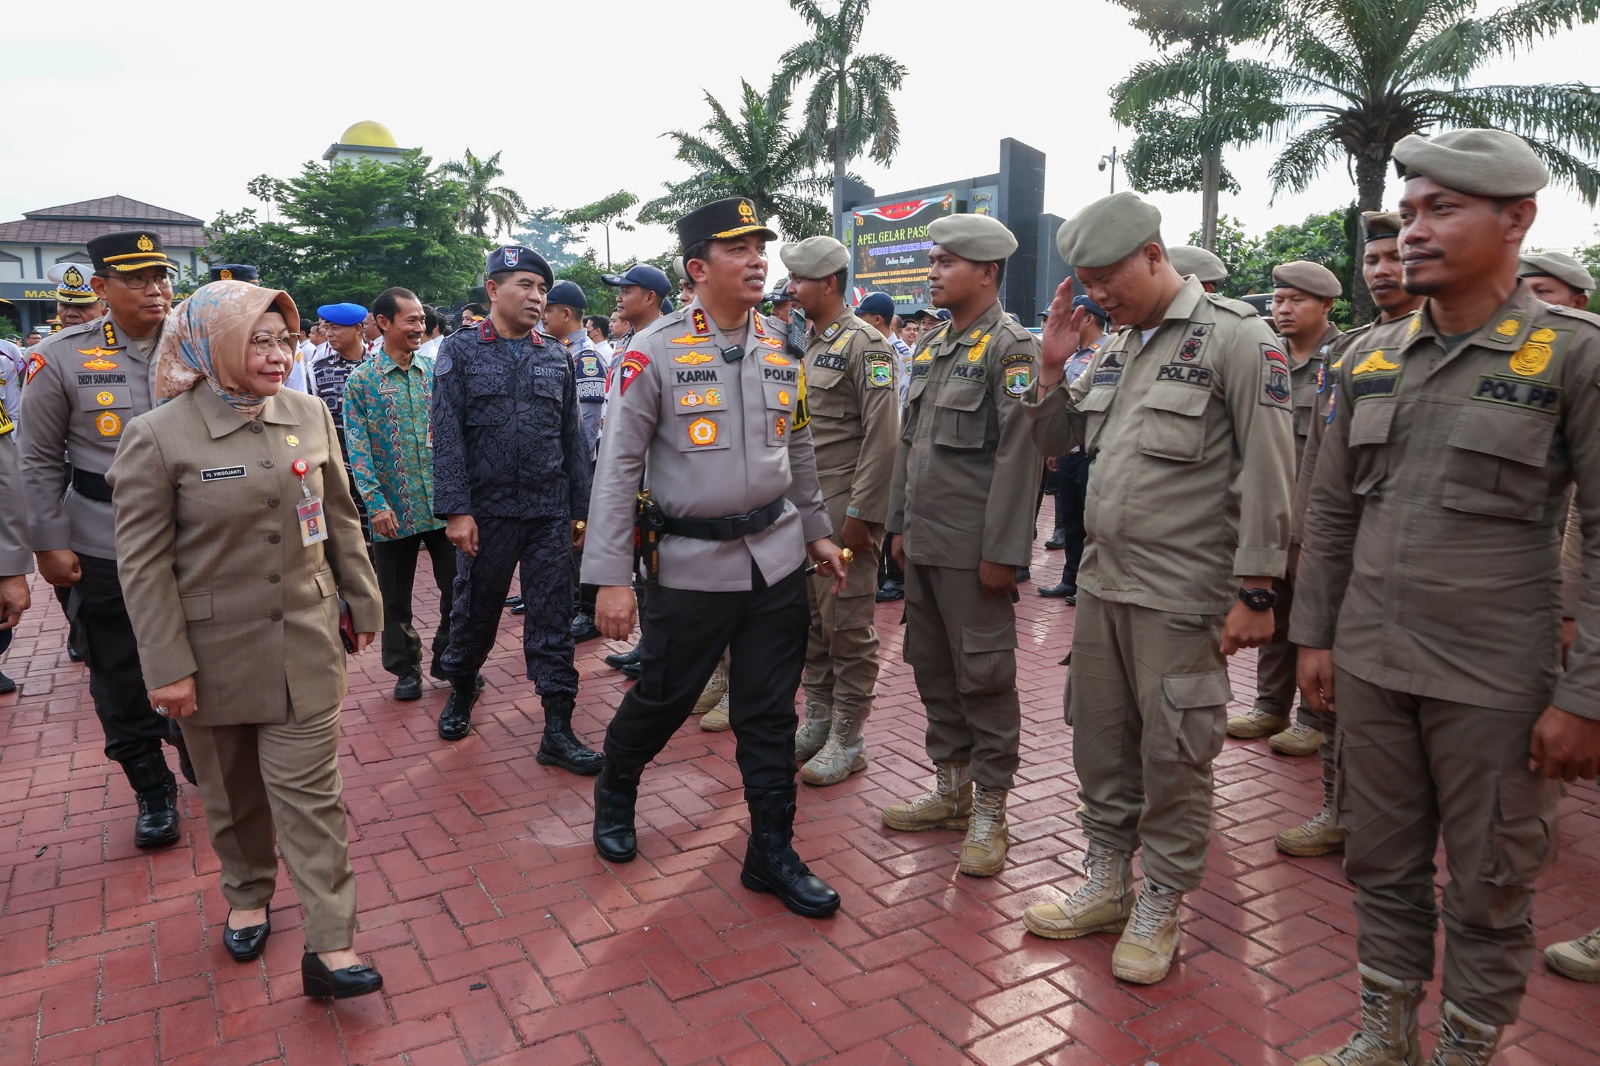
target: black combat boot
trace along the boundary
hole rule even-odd
[[[543,697],[545,721],[544,732],[536,758],[540,764],[558,766],[578,775],[587,776],[599,773],[603,762],[602,756],[584,745],[572,732],[571,719],[575,701],[573,696],[563,694]]]
[[[438,733],[441,738],[451,742],[465,738],[470,729],[470,714],[484,686],[484,678],[480,673],[471,681],[452,680],[452,691],[443,708],[438,723]]]
[[[167,765],[162,750],[158,747],[155,751],[124,762],[123,769],[137,796],[138,810],[134,841],[138,848],[157,848],[171,846],[180,839],[176,806],[176,780]]]
[[[168,718],[168,741],[177,751],[179,758],[179,770],[186,781],[192,785],[198,785],[194,769],[181,728],[176,720]]]
[[[751,818],[751,831],[740,882],[751,890],[776,894],[788,909],[803,916],[816,918],[832,915],[841,906],[838,893],[811,873],[792,847],[796,787],[791,787],[746,795]]]
[[[631,861],[636,855],[637,840],[634,817],[640,775],[638,770],[620,768],[603,759],[603,768],[596,778],[594,790],[595,812],[592,837],[599,855],[608,861],[618,863]]]

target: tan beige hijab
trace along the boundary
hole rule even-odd
[[[300,319],[296,306],[286,292],[237,281],[220,281],[205,285],[170,311],[163,329],[156,362],[154,388],[157,405],[175,397],[205,381],[216,394],[247,417],[259,415],[266,398],[249,392],[246,361],[256,321],[269,309],[282,313],[290,332],[298,332]]]

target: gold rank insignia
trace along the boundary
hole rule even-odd
[[[140,252],[149,252],[153,250],[154,244],[150,238],[146,235],[141,235],[135,244]]]
[[[233,276],[231,270],[227,269],[223,269],[219,271],[219,280],[232,280]]]
[[[1411,321],[1406,332],[1408,337],[1413,336],[1419,331],[1421,324],[1421,320],[1420,313],[1414,312],[1411,317]]]
[[[784,347],[783,342],[776,338],[768,337],[760,337],[759,343],[769,348],[776,350],[780,350]]]
[[[968,353],[966,357],[968,363],[977,363],[982,360],[988,344],[992,339],[992,334],[983,334],[976,342]]]
[[[787,366],[792,365],[792,361],[786,357],[776,354],[763,355],[763,360],[771,365],[782,366]]]
[[[1541,374],[1549,364],[1553,356],[1552,342],[1556,337],[1555,331],[1542,329],[1534,332],[1526,342],[1514,353],[1509,362],[1509,368],[1513,373],[1523,377],[1532,377]]]
[[[925,349],[913,357],[913,362],[918,363],[923,363],[932,362],[934,357],[931,351]]]
[[[709,336],[710,330],[707,316],[702,309],[697,308],[692,315],[692,325],[695,333],[701,336]]]
[[[106,371],[118,369],[120,365],[97,355],[93,358],[81,363],[82,368],[94,371]],[[115,353],[105,353],[108,354],[117,354]]]
[[[673,356],[673,362],[688,365],[698,365],[712,361],[714,357],[712,355],[698,352],[691,352],[680,355]],[[691,343],[698,338],[686,338]]]
[[[1361,362],[1353,368],[1352,374],[1357,375],[1368,373],[1393,370],[1398,370],[1398,364],[1387,359],[1382,348],[1373,351]]]
[[[786,390],[780,390],[778,393],[778,402],[786,407],[787,407],[790,401],[790,393]]]
[[[787,428],[787,418],[783,415],[778,415],[775,421],[774,432],[776,437],[781,438],[785,435]]]
[[[1510,337],[1515,336],[1522,326],[1520,320],[1514,317],[1508,317],[1499,323],[1496,327],[1494,332],[1498,335],[1505,337]]]

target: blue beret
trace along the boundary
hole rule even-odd
[[[1080,307],[1084,308],[1086,312],[1098,318],[1103,322],[1107,321],[1109,317],[1102,307],[1086,295],[1079,295],[1074,297],[1072,305],[1074,310]]]
[[[587,299],[582,289],[575,283],[569,280],[563,280],[553,285],[546,298],[546,306],[562,305],[584,310],[587,304]]]
[[[364,306],[353,303],[339,303],[318,306],[317,313],[320,318],[330,323],[343,326],[353,326],[363,324],[369,312]]]
[[[880,292],[874,292],[864,296],[856,308],[857,314],[872,314],[879,315],[887,321],[893,318],[897,312],[893,298],[886,293]]]
[[[614,287],[633,285],[655,293],[665,299],[670,295],[675,288],[662,270],[648,264],[637,264],[622,274],[604,274],[601,279],[607,286]]]
[[[502,246],[490,252],[486,259],[485,275],[492,278],[496,274],[515,271],[537,273],[544,277],[548,285],[554,285],[553,271],[547,261],[540,255],[531,249],[520,246]]]

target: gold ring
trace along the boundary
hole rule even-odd
[[[853,551],[848,548],[842,548],[840,552],[840,557],[844,562],[848,563],[853,560]]]
[[[579,531],[586,530],[586,522],[583,520],[577,520],[574,524],[574,528]]]

